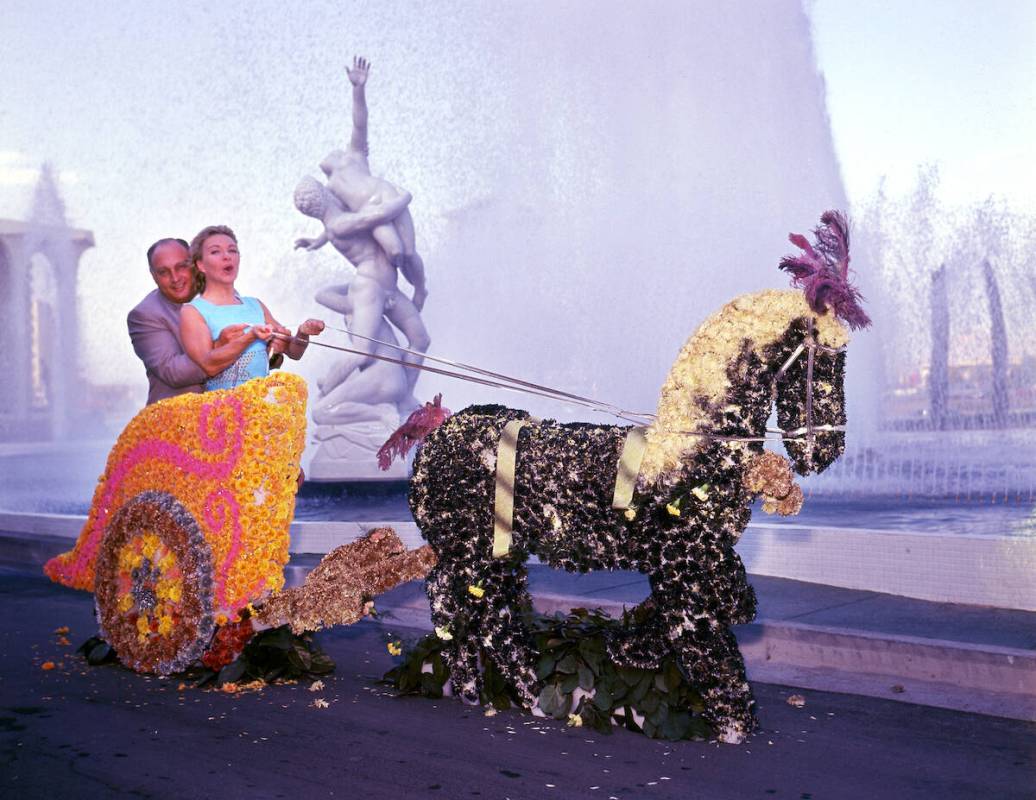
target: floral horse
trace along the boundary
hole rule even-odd
[[[740,742],[754,727],[753,701],[742,658],[729,626],[753,620],[757,601],[734,545],[749,522],[751,502],[761,494],[787,514],[798,511],[802,492],[791,481],[791,468],[800,475],[823,471],[844,448],[844,368],[848,329],[869,324],[848,281],[848,239],[844,218],[832,211],[822,216],[815,249],[801,236],[790,237],[805,253],[780,263],[806,291],[766,291],[738,298],[707,320],[684,346],[663,387],[656,417],[647,429],[534,420],[525,412],[498,406],[474,406],[453,415],[426,437],[415,460],[409,500],[414,517],[439,559],[426,581],[433,617],[444,643],[454,691],[470,702],[479,701],[479,654],[493,662],[527,707],[535,707],[540,687],[535,672],[536,658],[520,614],[530,606],[525,563],[531,553],[549,565],[578,573],[600,569],[636,570],[648,575],[651,589],[640,623],[609,643],[610,656],[620,664],[651,668],[671,652],[704,699],[705,716],[725,742]],[[773,402],[790,462],[762,450]]]

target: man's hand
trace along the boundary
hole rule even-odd
[[[323,331],[325,326],[323,321],[316,319],[308,319],[299,326],[298,333],[300,335],[314,336],[319,334]]]
[[[347,74],[352,85],[356,87],[363,87],[367,79],[370,67],[370,63],[363,57],[354,57],[352,68],[347,68]]]
[[[243,336],[248,336],[245,330],[248,326],[244,323],[227,326],[221,330],[218,337],[213,344],[214,349],[227,345]]]
[[[412,301],[418,311],[422,310],[428,295],[427,289],[424,286],[415,288]]]

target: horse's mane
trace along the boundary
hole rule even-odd
[[[662,473],[675,471],[686,456],[699,448],[705,440],[679,433],[705,429],[718,405],[725,402],[731,385],[728,375],[728,364],[740,354],[744,340],[751,340],[757,350],[764,348],[783,336],[794,319],[814,317],[818,342],[829,347],[843,347],[849,338],[847,329],[830,313],[819,315],[810,308],[803,293],[795,290],[767,290],[738,297],[705,320],[683,346],[662,388],[655,421],[647,430],[647,446],[641,466],[639,478],[642,483],[653,483]],[[704,408],[698,401],[700,397],[707,401]]]

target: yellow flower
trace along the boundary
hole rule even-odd
[[[120,598],[117,607],[119,612],[124,613],[129,611],[133,607],[134,603],[132,595],[127,593]]]
[[[679,498],[677,500],[666,505],[666,509],[669,514],[675,517],[681,517],[680,502]]]
[[[581,715],[573,713],[569,713],[568,718],[567,725],[573,727],[582,727],[583,721]]]
[[[629,521],[633,521],[636,517],[636,508],[629,508],[625,510],[624,515],[625,519]]]
[[[709,496],[708,490],[710,485],[706,483],[692,488],[692,493],[698,500],[703,501],[707,500]]]
[[[401,645],[398,641],[396,642],[389,642],[387,645],[387,649],[389,653],[393,656],[398,656],[402,654],[402,649]]]
[[[484,588],[478,585],[469,585],[467,590],[470,594],[476,598],[480,599],[484,596],[485,592]]]
[[[228,621],[228,617],[222,613],[216,614],[215,620],[216,624],[221,626],[226,625]]]
[[[453,639],[452,635],[449,631],[447,627],[435,627],[435,633],[438,638],[443,641],[449,641]]]
[[[150,632],[150,625],[149,620],[146,616],[142,615],[137,618],[136,625],[138,633],[141,637],[146,637]]]
[[[141,538],[141,548],[144,556],[148,558],[152,558],[161,543],[157,535],[151,532],[146,532]]]
[[[172,632],[173,626],[173,618],[167,615],[163,615],[159,620],[158,629],[158,633],[164,637],[168,638]]]

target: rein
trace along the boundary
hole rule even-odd
[[[562,401],[614,416],[643,428],[656,419],[656,415],[648,412],[633,412],[616,405],[527,381],[454,360],[428,355],[401,345],[362,335],[343,328],[325,326],[325,328],[393,349],[397,351],[452,368],[446,369],[314,340],[276,333],[272,336],[289,342],[302,341],[328,349],[362,356],[385,362],[471,382],[480,385]],[[740,436],[725,436],[699,431],[672,431],[667,433],[724,442],[760,442],[788,440],[805,440],[808,458],[812,456],[816,432],[845,432],[846,425],[814,424],[813,401],[813,379],[815,354],[817,350],[831,354],[844,352],[845,348],[832,348],[819,344],[815,338],[813,320],[809,317],[807,335],[777,371],[775,380],[780,380],[805,352],[807,357],[805,410],[806,416],[805,425],[791,430],[767,427],[766,434],[777,434],[752,437]]]

